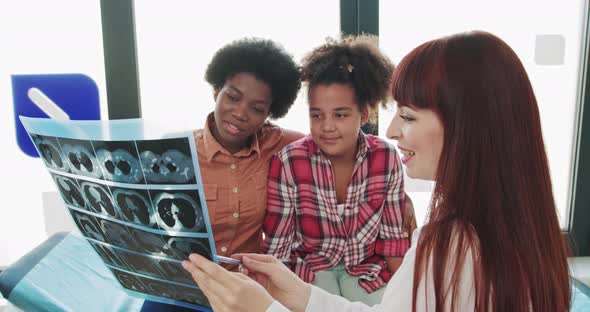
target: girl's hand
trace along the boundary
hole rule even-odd
[[[404,192],[405,198],[404,203],[402,220],[403,224],[402,225],[403,232],[408,233],[408,238],[411,244],[412,239],[412,235],[414,231],[417,227],[417,223],[414,206],[412,201],[408,194]]]

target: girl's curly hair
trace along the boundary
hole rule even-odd
[[[390,87],[394,66],[390,60],[379,49],[377,45],[378,38],[373,35],[359,35],[357,36],[346,36],[339,40],[328,38],[326,43],[308,53],[302,61],[302,80],[307,86],[308,96],[310,90],[317,85],[327,85],[335,83],[349,85],[353,88],[357,102],[361,111],[368,107],[371,117],[375,117],[379,104],[385,107],[390,97]]]

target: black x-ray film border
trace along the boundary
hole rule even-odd
[[[74,174],[50,168],[46,166],[49,172],[68,177],[110,186],[120,187],[133,189],[148,190],[156,189],[169,190],[198,190],[198,184],[136,184],[117,182],[107,180],[99,179],[81,175]]]
[[[138,255],[146,256],[151,258],[173,262],[180,264],[182,261],[173,258],[169,258],[165,257],[152,255],[147,253],[143,253],[125,248],[104,242],[91,238],[84,236],[84,238],[93,243],[94,243],[111,248]],[[186,237],[189,238],[193,238],[191,237]]]
[[[108,193],[111,197],[111,203],[113,206],[117,206],[115,200],[114,194],[111,188],[134,190],[147,192],[149,203],[153,209],[155,209],[152,197],[152,193],[158,193],[163,192],[172,193],[177,191],[179,192],[194,191],[197,195],[200,194],[197,189],[181,189],[175,188],[171,189],[163,188],[146,189],[140,188],[132,188],[105,184],[104,181],[95,179],[80,179],[81,175],[64,174],[64,172],[51,170],[50,175],[58,177],[65,177],[74,180],[78,186],[80,192],[83,193],[83,186],[77,182],[89,182],[101,186],[108,186]],[[195,202],[200,207],[196,207],[204,218],[206,207],[202,208],[205,201],[198,197]],[[183,231],[175,231],[162,229],[162,230],[172,234],[181,233],[188,233]],[[127,223],[133,227],[140,226],[144,226],[134,223]],[[112,217],[100,214],[99,215],[107,217],[107,219]],[[64,199],[64,204],[67,206],[72,206],[66,203]],[[163,227],[158,224],[159,229]],[[208,233],[201,231],[197,233]],[[112,219],[116,221],[120,219]],[[131,185],[130,183],[125,185]]]
[[[154,229],[137,224],[124,221],[108,216],[101,214],[93,212],[68,204],[64,202],[64,203],[69,209],[77,211],[77,212],[90,215],[100,219],[102,219],[123,225],[127,226],[153,234],[171,236],[175,237],[198,238],[209,238],[209,232],[189,232],[171,231]]]

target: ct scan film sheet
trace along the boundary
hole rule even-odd
[[[191,132],[165,138],[149,138],[146,130],[147,126],[140,120],[86,121],[62,121],[20,117],[56,185],[73,220],[82,234],[100,256],[119,282],[130,294],[147,299],[210,311],[210,306],[206,298],[188,273],[181,267],[181,261],[186,259],[190,253],[198,253],[210,259],[216,260],[215,247],[205,201],[194,140]]]

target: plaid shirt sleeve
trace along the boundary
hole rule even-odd
[[[294,194],[296,193],[295,186],[290,183],[288,178],[287,171],[279,157],[275,155],[272,157],[269,172],[267,195],[267,210],[263,226],[265,237],[262,248],[263,252],[274,256],[284,262],[289,262],[295,238],[295,226],[296,224],[295,211],[296,200]]]
[[[297,196],[297,188],[290,173],[290,168],[286,167],[280,157],[275,155],[271,160],[268,183],[267,194],[267,211],[263,226],[265,237],[262,244],[262,252],[273,255],[281,261],[302,279],[307,282],[312,282],[315,277],[314,273],[305,261],[295,252],[296,246],[300,243],[296,233],[296,205],[298,205]],[[291,161],[286,161],[288,167],[291,165]]]
[[[389,157],[393,164],[382,209],[382,214],[380,231],[377,239],[375,252],[379,255],[387,257],[399,257],[404,256],[410,245],[409,240],[403,233],[403,221],[402,217],[403,213],[404,188],[403,181],[403,173],[398,156],[392,147],[390,157]]]

